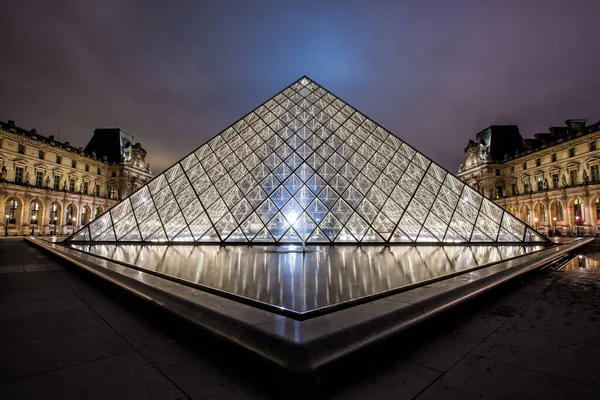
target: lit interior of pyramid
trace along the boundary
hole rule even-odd
[[[329,244],[334,243],[466,243],[549,242],[546,238],[468,186],[404,142],[308,78],[303,77],[229,127],[69,238],[73,242],[124,242],[281,243]]]

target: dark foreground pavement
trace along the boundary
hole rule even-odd
[[[196,329],[192,326],[74,267],[59,263],[22,240],[0,240],[0,399],[209,399],[286,398],[382,399],[503,398],[600,399],[600,271],[593,260],[600,260],[600,244],[589,245],[585,253],[589,258],[571,264],[567,272],[537,271],[430,322],[417,329],[329,366],[314,376],[291,376]]]

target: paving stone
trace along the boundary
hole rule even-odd
[[[0,345],[0,383],[28,377],[35,375],[124,353],[133,350],[126,341],[109,327],[104,326],[85,329]]]
[[[78,309],[78,310],[55,312],[21,318],[8,319],[0,321],[0,343],[5,343],[33,338],[97,326],[105,325],[105,323],[95,312],[88,308]]]
[[[0,294],[0,304],[6,304],[40,300],[73,296],[72,291],[64,285],[60,286],[55,285],[44,288],[37,288],[30,290],[9,291],[5,291]]]
[[[600,366],[597,362],[600,358],[600,347],[528,333],[511,330],[502,328],[491,336],[475,349],[472,354],[500,361],[584,383],[600,386]]]
[[[536,301],[521,311],[504,326],[512,330],[532,333],[594,345],[598,345],[600,334],[600,315],[594,312],[590,313],[582,310],[578,310],[572,307],[555,307],[542,301]]]
[[[186,397],[181,391],[137,353],[128,353],[108,358],[18,381],[0,387],[0,399],[45,399],[52,400],[75,399],[101,400],[108,399],[131,400],[174,400]]]
[[[157,368],[162,369],[193,359],[195,355],[191,350],[165,334],[164,332],[154,330],[135,334],[127,335],[126,338],[134,348],[155,365]]]
[[[26,264],[22,266],[26,272],[32,272],[39,271],[48,270],[48,267],[44,264]]]
[[[78,298],[72,296],[70,297],[64,297],[17,303],[0,305],[0,321],[8,319],[19,318],[61,311],[78,310],[76,309],[89,308],[86,304]]]
[[[49,262],[45,262],[46,266],[51,270],[64,270],[67,268],[63,265],[58,263]]]
[[[99,314],[102,315],[121,312],[127,309],[122,304],[115,300],[111,298],[107,298],[105,294],[105,297],[86,301],[90,307]]]
[[[0,274],[16,273],[20,273],[24,272],[24,270],[22,266],[12,266],[8,267],[0,267]]]
[[[51,271],[42,271],[35,274],[15,274],[4,276],[0,281],[0,293],[9,292],[18,292],[30,290],[43,289],[53,286],[65,286]]]
[[[107,322],[111,326],[119,333],[122,335],[128,335],[148,331],[154,329],[149,316],[141,316],[129,311],[120,312],[103,315],[103,317]]]
[[[418,396],[417,400],[436,399],[474,399],[478,398],[505,399],[551,399],[555,400],[566,399],[587,399],[600,398],[600,389],[595,387],[579,383],[542,373],[475,356],[469,355]]]
[[[100,289],[99,285],[94,285],[69,271],[67,270],[54,272],[58,278],[78,296],[87,301],[91,300],[104,299],[108,298],[108,293],[106,287]]]
[[[246,384],[240,384],[234,380],[235,375],[229,374],[202,360],[198,359],[194,359],[162,370],[168,377],[192,399],[261,399],[266,398],[264,394],[255,390],[253,387]]]
[[[446,371],[455,364],[478,345],[483,339],[455,332],[449,332],[441,335],[437,334],[426,337],[410,352],[404,356],[405,360],[430,368],[435,369],[442,372]]]
[[[333,394],[332,399],[342,400],[345,399],[367,399],[371,400],[386,399],[405,399],[412,398],[421,392],[440,376],[440,372],[416,364],[405,362],[398,362],[393,365],[366,376],[365,379],[357,382],[347,382],[348,386],[338,393]]]

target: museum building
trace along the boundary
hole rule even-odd
[[[0,122],[0,204],[5,205],[1,226],[3,235],[32,234],[70,234],[88,223],[153,178],[150,166],[145,160],[146,152],[134,137],[118,128],[96,129],[86,148],[71,146],[69,142],[60,142],[52,135],[46,137],[37,133],[36,129],[27,130],[17,127],[13,121]]]
[[[548,133],[536,133],[533,138],[523,139],[517,125],[492,125],[478,133],[474,140],[470,140],[465,150],[465,163],[459,166],[458,177],[528,224],[547,234],[596,235],[600,224],[600,151],[598,147],[600,136],[600,122],[587,126],[587,119],[568,119],[563,127],[550,127]]]

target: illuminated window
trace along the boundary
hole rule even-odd
[[[55,226],[56,224],[58,213],[58,207],[56,203],[52,203],[50,206],[49,221],[49,225],[51,225]]]
[[[11,224],[16,224],[17,214],[19,206],[19,204],[18,200],[12,199],[8,202],[8,207],[7,214],[9,215],[8,219],[8,223]]]
[[[39,214],[39,210],[40,206],[38,202],[35,201],[31,203],[31,207],[30,224],[34,224],[34,225],[38,223]]]

